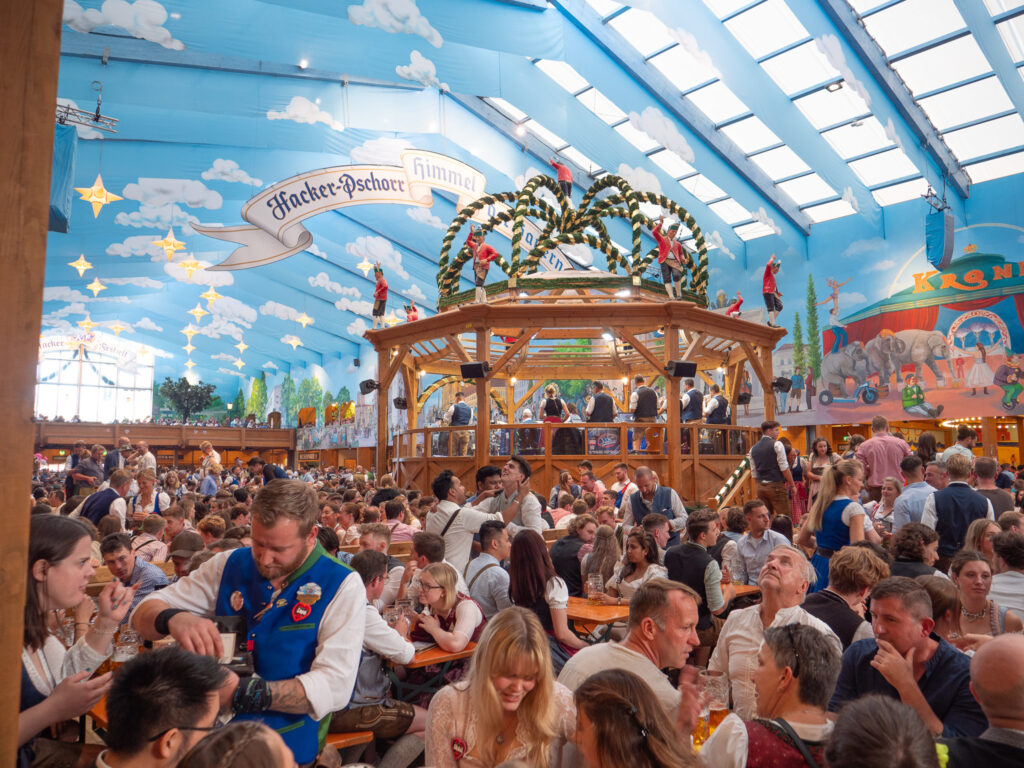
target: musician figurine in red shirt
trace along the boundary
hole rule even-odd
[[[486,291],[484,287],[490,263],[498,258],[498,252],[491,246],[484,243],[485,233],[481,230],[476,230],[471,223],[466,243],[473,254],[474,258],[473,266],[475,278],[475,303],[487,303]]]
[[[739,291],[737,291],[736,299],[725,311],[726,316],[740,316],[740,310],[743,303],[743,299]]]
[[[564,164],[557,162],[557,158],[553,157],[549,160],[552,167],[556,169],[557,173],[557,181],[560,188],[569,203],[571,204],[571,197],[573,178],[571,170]]]
[[[388,293],[388,285],[379,262],[376,262],[374,269],[376,283],[374,291],[374,303],[372,311],[372,329],[382,328],[385,326],[384,317]]]
[[[682,243],[675,238],[679,230],[679,222],[670,223],[665,236],[661,234],[665,216],[660,216],[653,230],[652,234],[658,245],[658,260],[667,294],[672,299],[682,299],[682,293],[685,283],[682,275],[683,265],[689,263],[689,257],[683,252]]]
[[[406,322],[412,322],[418,320],[418,309],[415,304],[414,300],[410,299],[410,303],[408,305],[404,305],[404,309],[406,314]]]
[[[763,283],[763,296],[768,314],[768,326],[777,327],[775,321],[783,308],[781,299],[782,295],[777,286],[776,276],[781,267],[781,260],[776,260],[776,256],[772,254],[764,270]]]

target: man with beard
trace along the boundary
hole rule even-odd
[[[234,693],[233,708],[238,719],[259,720],[281,733],[299,765],[312,763],[318,755],[320,720],[348,705],[359,664],[365,620],[365,591],[358,574],[325,553],[317,538],[318,499],[313,487],[299,480],[273,480],[258,493],[252,505],[252,547],[220,553],[185,578],[143,601],[133,616],[133,624],[145,639],[154,640],[170,634],[184,650],[220,657],[231,654],[234,649],[224,649],[213,616],[241,617],[245,627],[242,646],[252,653],[254,676],[242,676]]]

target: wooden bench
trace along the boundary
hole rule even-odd
[[[325,746],[333,746],[339,750],[351,747],[371,743],[374,739],[373,731],[355,731],[357,732],[339,733],[329,733],[325,740]]]
[[[546,529],[541,532],[543,538],[548,544],[549,548],[552,543],[560,538],[565,537],[568,533],[568,529]]]

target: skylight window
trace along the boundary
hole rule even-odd
[[[659,70],[675,87],[684,92],[696,86],[717,78],[718,74],[709,61],[701,61],[695,58],[680,44],[649,59],[649,63]]]
[[[783,0],[768,0],[726,21],[725,25],[752,57],[758,58],[809,36],[807,31],[788,7]]]
[[[690,165],[681,159],[675,152],[665,149],[657,152],[649,156],[651,161],[660,167],[668,174],[674,178],[676,178],[693,173],[695,169]]]
[[[872,116],[826,132],[822,135],[842,158],[847,159],[858,156],[893,145],[893,140],[886,135],[884,128],[877,118]]]
[[[967,171],[973,183],[980,183],[986,181],[1024,172],[1024,151],[1002,157],[966,166],[965,170]]]
[[[736,97],[730,89],[721,82],[716,82],[691,93],[686,97],[712,121],[716,124],[750,111],[746,105]]]
[[[926,193],[929,186],[924,177],[871,191],[872,195],[881,207],[919,198]]]
[[[704,0],[705,5],[719,18],[723,18],[750,4],[750,0]]]
[[[734,231],[739,238],[745,241],[748,241],[775,234],[775,231],[770,227],[760,222],[753,222],[734,227]]]
[[[627,121],[615,127],[614,130],[640,151],[645,153],[659,146],[647,133],[640,131],[635,128]]]
[[[838,200],[802,209],[815,224],[855,214],[856,210],[846,200]]]
[[[1024,0],[984,0],[987,7],[991,15],[995,15],[1004,11],[1011,10],[1024,5]]]
[[[751,219],[750,213],[734,200],[730,198],[726,199],[715,203],[710,204],[709,208],[728,224],[734,224]]]
[[[919,103],[937,129],[941,131],[947,128],[1007,110],[1013,109],[1013,104],[997,77],[994,76],[923,99]]]
[[[783,91],[789,95],[826,81],[840,79],[840,73],[828,61],[814,42],[810,42],[762,62],[761,66]]]
[[[616,11],[622,7],[621,4],[612,0],[586,0],[587,4],[589,5],[603,18]]]
[[[863,99],[850,88],[844,87],[832,92],[823,89],[793,101],[807,119],[819,130],[838,123],[855,117],[864,116],[870,114],[870,109]]]
[[[722,133],[729,137],[743,152],[749,154],[781,142],[780,138],[773,132],[756,116],[752,116],[743,120],[731,124],[720,129]]]
[[[497,97],[485,97],[485,101],[500,111],[515,122],[520,122],[527,117],[526,113],[521,111],[505,100]]]
[[[623,119],[627,116],[617,105],[605,96],[597,88],[590,88],[576,96],[579,101],[605,123],[610,125]]]
[[[771,178],[775,180],[792,176],[810,170],[809,166],[791,149],[787,146],[782,146],[771,150],[753,155],[749,158],[756,164]]]
[[[674,42],[665,24],[651,12],[634,8],[630,8],[607,23],[618,32],[645,58],[657,51],[667,47]]]
[[[785,182],[779,183],[778,188],[785,192],[799,206],[836,196],[836,191],[819,176],[815,172]]]
[[[568,144],[565,140],[542,126],[533,119],[528,119],[523,125],[529,131],[533,133],[554,149],[558,149]]]
[[[695,174],[679,181],[679,184],[699,200],[706,203],[713,200],[717,200],[726,197],[726,193],[720,188],[701,174]],[[750,218],[748,214],[743,218]]]
[[[889,0],[847,0],[851,7],[859,14],[865,13],[881,5],[885,4]]]
[[[943,140],[962,162],[967,160],[1014,147],[1024,145],[1024,123],[1019,114],[1015,113],[1008,116],[944,134]]]
[[[865,27],[889,56],[897,54],[965,27],[965,23],[952,0],[904,0],[864,19]]]
[[[866,186],[870,187],[895,179],[912,176],[919,175],[919,171],[900,148],[893,149],[849,163],[850,167]]]
[[[588,81],[584,78],[568,63],[555,60],[542,60],[535,61],[535,65],[562,88],[570,93],[577,93],[589,85]]]
[[[1024,59],[1024,17],[1017,16],[1002,23],[996,26],[1010,55],[1014,62]]]
[[[991,66],[973,37],[967,36],[936,47],[897,62],[892,66],[901,76],[913,93],[925,93],[991,71]]]
[[[599,165],[592,160],[577,149],[571,146],[567,146],[559,150],[559,154],[567,158],[581,168],[585,170],[588,174],[598,169]]]

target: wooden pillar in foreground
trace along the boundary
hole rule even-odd
[[[489,463],[490,453],[490,443],[489,439],[490,429],[490,372],[476,381],[477,411],[477,420],[475,438],[476,448],[475,452],[477,469]],[[478,328],[476,332],[476,355],[479,362],[490,364],[490,331],[486,328]]]
[[[63,1],[39,0],[31,3],[0,2],[0,100],[11,120],[5,142],[0,143],[0,200],[5,201],[4,222],[0,230],[0,262],[3,266],[6,306],[0,318],[0,338],[4,338],[4,374],[0,379],[0,425],[11,459],[0,467],[0,574],[0,605],[4,606],[4,620],[0,625],[0,687],[9,693],[0,700],[0,764],[15,764],[23,623],[32,464],[35,431],[31,420],[41,320],[51,171]],[[79,202],[74,216],[81,221],[92,212]]]
[[[376,472],[377,477],[387,472],[387,455],[386,451],[388,432],[387,424],[388,402],[388,384],[384,384],[382,380],[386,375],[390,361],[390,348],[383,348],[378,351],[377,381],[381,381],[381,388],[376,391],[377,405],[377,448],[375,460]]]
[[[681,479],[680,425],[680,379],[666,370],[666,439],[666,452],[668,467],[668,486],[679,491]],[[664,350],[666,363],[670,360],[678,360],[679,344],[679,328],[673,325],[665,327],[665,341]]]
[[[982,417],[982,423],[981,438],[983,455],[989,457],[998,458],[998,447],[997,424],[995,417]]]

